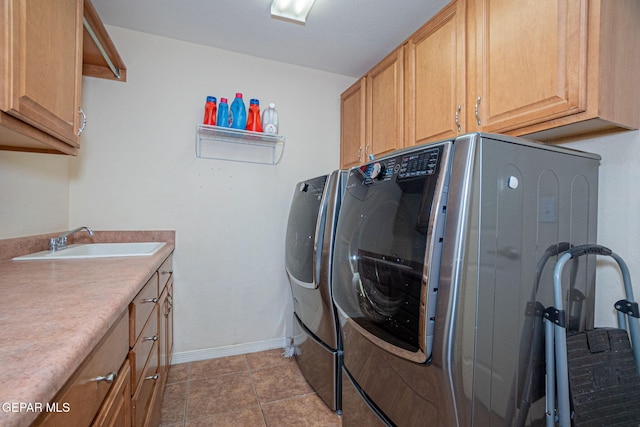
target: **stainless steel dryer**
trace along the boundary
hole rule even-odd
[[[544,424],[544,402],[538,380],[545,377],[540,365],[531,325],[543,320],[532,307],[552,305],[552,271],[556,258],[550,248],[595,242],[599,156],[499,135],[471,134],[452,140],[410,148],[350,170],[335,237],[333,272],[333,292],[341,324],[344,350],[342,419],[344,427],[367,425],[428,426],[503,426]],[[592,325],[595,262],[579,264],[573,272],[571,300],[566,302],[578,328]]]
[[[331,279],[331,262],[333,251],[333,239],[336,226],[346,171],[335,171],[330,174],[297,183],[290,209],[286,234],[285,265],[292,291],[294,307],[294,339],[295,357],[301,371],[309,383],[330,408],[337,412],[341,411],[341,381],[342,345],[336,311],[332,300]]]

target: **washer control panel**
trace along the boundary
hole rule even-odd
[[[398,177],[400,179],[404,179],[429,175],[432,175],[436,172],[439,156],[440,149],[434,149],[432,150],[412,154],[402,157]]]
[[[363,165],[356,169],[359,173],[363,184],[372,184],[378,181],[386,181],[390,180],[395,176],[398,181],[405,180],[433,175],[437,173],[440,156],[442,149],[441,145],[436,147],[421,150],[393,157],[388,157]]]

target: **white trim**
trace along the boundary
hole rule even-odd
[[[285,348],[290,339],[285,337],[264,341],[232,345],[220,347],[202,349],[176,353],[172,354],[172,365],[183,363],[198,361],[229,356],[244,354],[280,348]]]

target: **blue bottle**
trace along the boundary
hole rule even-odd
[[[228,102],[227,98],[221,98],[217,110],[217,118],[216,122],[217,126],[222,127],[229,127],[229,109]]]
[[[232,128],[245,130],[246,127],[247,115],[242,93],[236,93],[236,96],[230,107],[231,118],[230,123],[231,123],[230,127]]]

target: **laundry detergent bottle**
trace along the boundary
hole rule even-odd
[[[278,113],[275,107],[275,103],[270,103],[266,109],[264,109],[262,116],[262,122],[263,132],[269,134],[278,134]]]
[[[230,128],[246,130],[247,114],[242,93],[237,92],[234,100],[231,105],[230,110]]]
[[[251,99],[247,119],[246,130],[257,132],[263,132],[263,128],[262,128],[260,115],[259,100],[255,99]]]
[[[221,98],[217,110],[217,126],[222,127],[229,127],[229,109],[228,102],[227,98]]]
[[[204,115],[203,124],[208,125],[216,125],[216,117],[217,113],[216,98],[212,96],[207,96],[205,105],[204,110]]]

